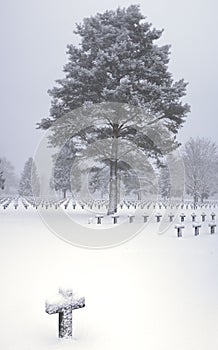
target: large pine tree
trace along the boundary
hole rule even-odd
[[[125,9],[119,8],[115,11],[108,11],[89,18],[85,18],[82,24],[77,25],[76,34],[80,36],[81,42],[80,46],[68,45],[69,62],[64,67],[65,78],[57,80],[57,86],[49,91],[52,101],[49,118],[43,118],[38,127],[46,129],[53,126],[54,137],[51,141],[54,145],[58,145],[58,137],[66,132],[67,137],[80,137],[85,146],[95,140],[99,141],[107,136],[110,141],[110,152],[106,152],[110,164],[109,214],[116,211],[118,199],[117,193],[119,150],[127,148],[129,144],[142,152],[148,157],[160,158],[163,153],[176,148],[178,144],[175,139],[169,136],[176,135],[182,125],[189,110],[189,106],[182,103],[181,99],[186,93],[186,84],[183,79],[175,82],[168,70],[169,56],[169,46],[157,46],[156,41],[162,36],[162,30],[157,30],[145,21],[145,17],[141,14],[139,6],[133,5]],[[68,113],[82,107],[88,103],[104,105],[101,110],[97,109],[95,113],[86,113],[87,123],[87,129],[83,128],[82,132],[78,133],[79,113],[71,113],[71,124],[69,121],[62,126],[55,129],[55,121]],[[121,145],[122,140],[126,141],[126,146]],[[100,152],[104,147],[99,147]]]

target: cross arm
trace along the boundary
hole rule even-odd
[[[52,314],[59,313],[64,311],[64,309],[71,308],[71,310],[73,310],[85,307],[85,298],[83,297],[77,300],[64,300],[66,301],[60,304],[50,304],[46,302],[45,306],[45,310],[48,314]]]
[[[85,298],[83,297],[75,301],[72,301],[70,304],[70,305],[72,309],[72,310],[81,308],[85,307]]]
[[[52,304],[50,304],[46,303],[45,306],[45,310],[48,314],[52,314],[59,313],[63,311],[64,305]]]

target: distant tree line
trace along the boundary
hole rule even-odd
[[[167,165],[167,160],[160,171],[159,178],[160,191],[162,198],[169,199],[174,197],[181,198],[188,195],[192,197],[194,203],[201,202],[218,193],[218,148],[215,142],[205,138],[196,137],[198,138],[190,138],[181,149],[181,156],[182,162],[180,162],[180,170],[178,166],[178,160],[174,158],[174,166],[171,170]],[[172,182],[172,178],[177,179],[177,181],[173,189]],[[181,168],[181,164],[183,164],[183,169]]]
[[[1,193],[10,195],[11,194],[16,194],[18,190],[18,184],[19,182],[18,177],[15,173],[15,169],[11,162],[4,157],[1,157],[0,160],[0,183]]]
[[[1,171],[0,169],[0,187],[3,191],[4,187],[5,179],[3,173],[2,169]],[[1,159],[0,162],[1,164]]]
[[[175,199],[182,200],[191,197],[194,203],[202,202],[218,193],[218,148],[215,142],[205,138],[196,137],[198,138],[190,138],[181,148],[179,158],[174,154],[168,154],[162,162],[157,166],[153,164],[146,163],[142,157],[141,164],[144,162],[143,166],[134,169],[128,164],[120,160],[118,163],[118,203],[125,198],[131,198],[137,200],[143,200],[158,196],[165,200]],[[79,197],[85,175],[88,180],[88,190],[93,197],[97,198],[108,199],[110,187],[110,178],[108,168],[110,165],[107,160],[97,163],[91,167],[82,169],[78,167],[76,153],[73,142],[65,146],[59,154],[54,156],[53,163],[53,174],[50,183],[50,187],[55,191],[63,192],[61,197],[65,198],[68,196],[75,197]],[[30,157],[25,163],[23,171],[19,181],[13,166],[4,156],[0,160],[0,185],[1,193],[10,194],[18,194],[22,196],[40,196],[40,180],[34,160]]]
[[[192,138],[181,147],[179,157],[174,154],[170,154],[165,157],[165,161],[161,162],[158,166],[148,164],[141,169],[134,169],[129,165],[121,161],[118,164],[118,199],[119,201],[126,197],[141,200],[154,197],[159,193],[162,199],[175,199],[182,200],[191,197],[195,203],[203,201],[218,193],[218,148],[216,144],[210,140],[199,137],[195,139]],[[68,155],[69,147],[67,147],[58,157],[54,163],[53,186],[54,190],[62,190],[65,198],[67,190],[69,194],[80,191],[82,179],[80,171],[76,167],[72,168],[73,158],[68,156],[73,154],[72,149]],[[110,178],[108,168],[110,164],[106,161],[97,163],[90,169],[86,169],[88,176],[88,188],[91,195],[96,195],[97,198],[108,198]]]
[[[39,197],[40,191],[39,177],[38,175],[35,163],[34,164],[33,158],[29,158],[25,163],[23,171],[19,180],[19,176],[15,173],[15,169],[11,162],[4,157],[0,157],[0,187],[2,195],[11,195],[32,196],[34,195]]]

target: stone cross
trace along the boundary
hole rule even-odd
[[[157,220],[157,222],[160,222],[160,220],[162,216],[160,213],[157,213],[155,216]]]
[[[198,223],[194,223],[193,226],[194,230],[194,234],[195,236],[199,235],[200,230],[201,226],[202,225]]]
[[[182,237],[182,229],[186,228],[182,225],[180,224],[176,224],[178,225],[175,225],[175,229],[177,230],[177,235],[178,237]]]
[[[174,214],[170,213],[169,216],[168,214],[170,222],[172,222],[174,217]]]
[[[115,224],[119,223],[118,222],[119,214],[116,213],[112,215],[114,225]]]
[[[85,298],[83,297],[79,299],[74,299],[72,290],[68,289],[64,290],[63,289],[59,289],[59,293],[57,301],[52,303],[46,302],[45,309],[45,311],[49,314],[53,314],[58,313],[59,315],[59,338],[68,338],[72,337],[72,312],[73,310],[85,307]]]
[[[181,220],[181,222],[184,222],[185,216],[186,218],[185,214],[182,213],[180,216]]]
[[[195,222],[196,214],[194,213],[191,214],[192,220],[192,222]]]
[[[205,222],[206,213],[205,215],[204,211],[201,215],[202,219],[202,222]]]
[[[213,211],[211,214],[212,221],[213,220],[215,220],[216,215]]]
[[[95,216],[97,219],[97,224],[101,224],[102,222],[103,217],[104,219],[104,215],[100,214],[96,214],[96,216]]]
[[[145,214],[143,215],[142,215],[144,219],[144,223],[146,223],[148,219],[149,215]]]
[[[210,233],[213,234],[215,233],[216,223],[212,222],[211,224],[210,222],[208,226],[210,227]]]
[[[133,223],[133,220],[135,216],[132,214],[130,214],[128,215],[129,219],[129,223]]]

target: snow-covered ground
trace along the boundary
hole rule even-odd
[[[176,238],[175,222],[163,233],[159,228],[160,224],[156,223],[154,218],[131,240],[114,248],[95,250],[84,249],[68,244],[51,233],[34,208],[25,209],[22,205],[16,210],[10,205],[6,210],[0,209],[0,262],[1,282],[0,297],[1,309],[0,327],[1,331],[0,348],[7,350],[47,350],[51,349],[106,350],[130,349],[167,350],[218,350],[218,232],[210,236],[208,227],[209,215],[213,210],[218,216],[218,209],[214,208],[200,209],[196,211],[198,222],[202,211],[206,211],[207,219],[203,224],[199,236],[194,236],[190,215],[194,209],[180,209],[177,214],[184,212],[186,216],[184,238]],[[73,312],[73,340],[61,340],[57,338],[58,326],[58,316],[45,314],[45,299],[57,294],[59,287],[72,287],[77,294],[86,298],[86,307]],[[84,224],[88,231],[89,213],[80,211],[74,216],[84,216]],[[142,220],[140,212],[135,220]],[[127,217],[128,212],[123,212],[123,216]],[[72,208],[67,210],[71,216]],[[163,209],[157,211],[164,214]]]

